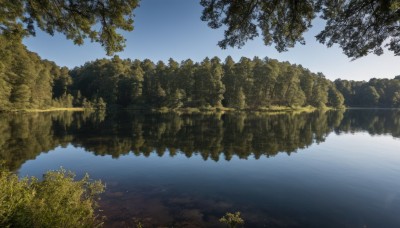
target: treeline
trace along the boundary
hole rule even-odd
[[[154,63],[147,59],[143,61],[127,59],[123,60],[116,56],[111,59],[102,59],[87,63],[80,67],[75,68],[70,72],[73,83],[70,88],[71,92],[77,97],[77,104],[83,104],[84,100],[97,100],[101,97],[108,105],[123,107],[158,108],[180,108],[184,107],[199,108],[215,108],[224,107],[238,109],[258,109],[273,106],[299,107],[310,105],[316,107],[322,107],[329,106],[338,108],[343,106],[344,99],[333,83],[325,78],[321,73],[315,74],[299,65],[293,65],[287,62],[279,62],[273,59],[260,59],[256,57],[254,59],[242,58],[236,64],[231,57],[227,57],[223,64],[217,56],[211,59],[206,58],[198,64],[189,59],[179,63],[172,59],[166,64],[161,61]]]
[[[61,68],[51,61],[43,60],[35,53],[28,51],[24,45],[18,40],[9,40],[0,34],[0,110],[37,108],[58,107],[72,107],[73,97],[67,93],[68,86],[73,83],[69,74],[69,69],[65,67]]]
[[[205,58],[200,64],[189,59],[179,63],[172,59],[165,63],[161,61],[155,63],[147,59],[142,61],[138,60],[122,59],[115,55],[112,59],[101,59],[86,63],[82,66],[71,69],[57,66],[54,62],[43,60],[35,53],[28,51],[19,39],[10,40],[0,34],[0,110],[25,109],[43,109],[51,107],[80,107],[102,109],[107,107],[143,109],[212,108],[229,108],[245,110],[260,110],[274,106],[297,107],[311,106],[320,108],[329,107],[340,108],[345,105],[351,107],[400,107],[400,75],[393,79],[372,79],[368,82],[340,80],[330,81],[321,73],[316,74],[301,66],[266,58],[262,59],[256,57],[252,59],[243,57],[237,63],[229,56],[223,61],[216,57],[211,59]]]
[[[351,81],[338,79],[334,81],[337,89],[342,93],[345,98],[345,105],[351,107],[389,107],[400,108],[400,76],[397,76],[393,79],[378,79],[374,78],[369,80],[368,82],[364,81]]]

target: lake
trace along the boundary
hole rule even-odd
[[[92,113],[69,112],[0,114],[0,160],[5,160],[6,165],[21,176],[40,176],[48,170],[62,167],[74,171],[79,178],[87,172],[94,179],[101,179],[108,186],[100,201],[101,215],[108,216],[105,225],[109,227],[132,227],[139,221],[146,227],[225,227],[217,221],[227,212],[241,211],[246,227],[400,227],[400,110],[350,110],[344,111],[333,111],[293,114],[232,113],[220,114],[156,114],[132,112]]]

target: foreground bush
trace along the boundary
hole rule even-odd
[[[101,219],[98,219],[95,213],[95,209],[97,205],[96,201],[100,193],[104,191],[105,186],[99,181],[90,182],[88,174],[80,180],[75,180],[75,175],[71,172],[61,169],[56,171],[50,171],[45,174],[42,181],[33,177],[20,179],[15,174],[5,170],[0,170],[0,227],[97,227],[102,225]]]
[[[227,212],[223,217],[219,219],[220,222],[225,224],[230,228],[236,228],[237,226],[245,224],[244,223],[244,221],[241,217],[241,213],[239,212],[231,213]]]

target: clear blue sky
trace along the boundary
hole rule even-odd
[[[135,10],[135,29],[131,32],[123,34],[127,40],[125,51],[117,54],[122,58],[138,59],[142,60],[147,58],[156,61],[161,60],[166,61],[171,57],[178,61],[190,58],[195,61],[200,61],[206,57],[217,56],[224,60],[226,56],[230,55],[237,61],[243,56],[251,58],[255,56],[272,58],[293,63],[300,64],[314,72],[323,72],[328,78],[333,80],[337,78],[357,80],[368,80],[373,77],[380,78],[386,77],[391,78],[400,74],[400,58],[387,51],[381,56],[370,55],[354,61],[346,57],[338,47],[329,48],[315,41],[315,36],[323,27],[323,21],[315,21],[313,28],[305,34],[306,45],[298,45],[287,52],[279,53],[272,47],[264,46],[261,38],[250,41],[241,49],[233,48],[222,50],[217,46],[217,42],[223,38],[223,30],[214,30],[208,27],[206,23],[200,20],[202,8],[197,0],[142,0],[140,7]],[[37,53],[43,58],[55,61],[58,65],[72,67],[83,65],[85,62],[106,57],[105,52],[99,44],[87,42],[82,46],[75,46],[70,40],[66,40],[62,35],[57,34],[53,37],[42,32],[38,32],[36,37],[26,38],[24,42],[28,49]]]

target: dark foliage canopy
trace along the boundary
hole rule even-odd
[[[396,55],[400,55],[400,0],[394,0],[310,0],[273,0],[269,1],[253,0],[201,0],[201,4],[204,8],[201,20],[208,22],[209,26],[214,29],[226,26],[224,37],[218,44],[222,48],[233,46],[242,47],[246,42],[262,34],[265,45],[275,44],[276,49],[281,52],[293,47],[296,43],[305,44],[303,33],[312,26],[312,20],[318,16],[326,21],[326,26],[315,38],[329,47],[335,44],[339,45],[347,56],[354,59],[373,53],[379,55],[383,54],[383,47],[386,47]]]
[[[201,0],[200,3],[204,8],[201,19],[208,22],[209,27],[215,29],[226,26],[224,38],[218,43],[221,48],[234,47],[242,47],[245,43],[261,34],[266,45],[275,45],[276,49],[281,52],[295,46],[296,43],[305,44],[303,35],[312,25],[312,20],[318,16],[326,21],[326,26],[315,38],[329,47],[335,44],[339,45],[347,56],[354,59],[373,53],[379,55],[383,54],[383,47],[386,47],[396,55],[400,55],[400,0],[281,0],[262,1],[258,0]],[[76,0],[0,0],[0,34],[13,35],[18,34],[23,36],[35,34],[36,27],[52,35],[56,32],[62,33],[76,44],[81,45],[87,37],[92,41],[99,42],[105,49],[108,55],[123,50],[125,41],[124,37],[116,31],[120,30],[133,31],[133,11],[138,5],[139,0],[98,0],[94,1]]]
[[[117,32],[118,29],[133,31],[133,11],[138,5],[138,0],[98,0],[94,1],[78,0],[0,0],[0,34],[8,35],[10,38],[27,36],[28,35],[35,35],[36,27],[52,35],[56,32],[62,33],[76,44],[81,45],[87,37],[92,41],[99,42],[105,49],[108,55],[112,55],[114,52],[123,51],[125,40],[122,35]]]

